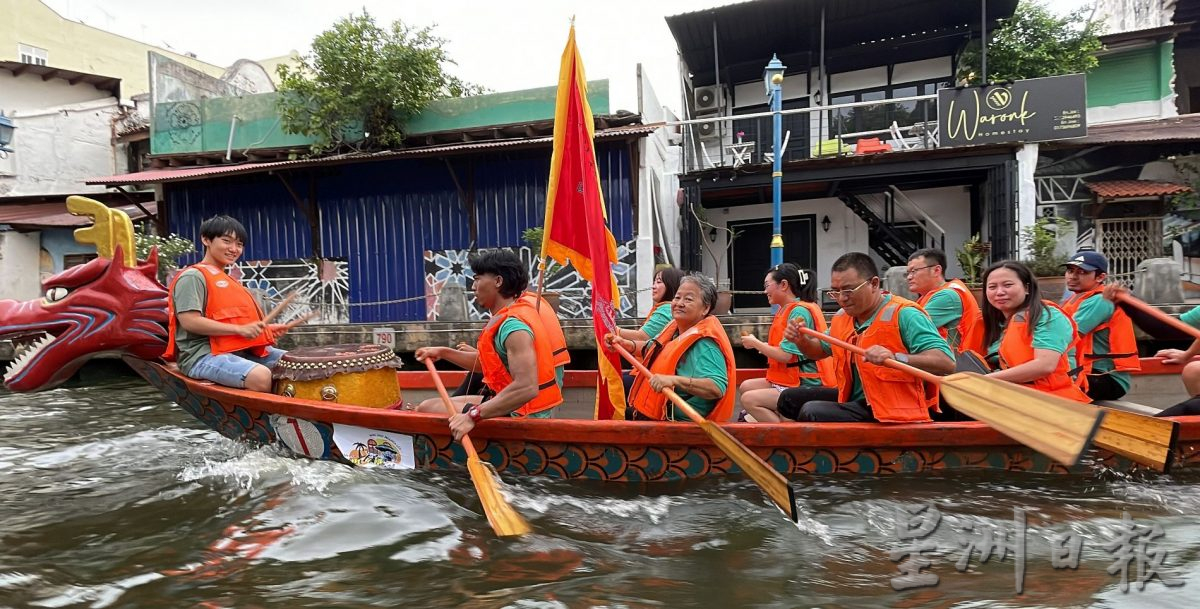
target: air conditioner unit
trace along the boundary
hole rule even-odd
[[[697,114],[717,112],[723,107],[723,101],[720,88],[716,86],[704,86],[695,88],[694,93],[694,107]]]
[[[699,123],[695,124],[696,132],[699,137],[707,139],[714,138],[718,135],[718,124],[715,120],[710,122]]]

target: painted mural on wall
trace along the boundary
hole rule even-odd
[[[470,287],[473,275],[469,266],[469,250],[426,250],[424,256],[427,321],[439,321],[439,313],[447,304],[441,302],[446,286],[461,286],[466,299],[467,316],[472,320],[487,319],[488,313],[476,303]],[[591,286],[571,268],[552,263],[547,269],[545,291],[559,293],[559,317],[564,318],[591,318]],[[618,262],[613,268],[621,294],[620,317],[632,317],[636,315],[636,261],[635,240],[618,244]],[[526,246],[514,250],[529,267],[532,279],[531,288],[536,288],[537,268],[536,255]],[[448,295],[458,295],[457,290],[445,290]]]
[[[241,261],[229,273],[263,300],[268,307],[281,300],[289,293],[295,291],[299,295],[279,319],[286,320],[302,316],[313,310],[319,314],[308,323],[313,324],[349,324],[349,272],[348,263],[344,261],[323,260],[318,263],[305,259],[258,261]]]

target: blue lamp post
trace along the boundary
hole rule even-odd
[[[773,236],[771,242],[771,265],[776,266],[783,262],[784,243],[781,232],[781,184],[782,174],[781,165],[782,161],[781,146],[782,119],[781,115],[783,74],[786,68],[774,54],[764,69],[764,83],[772,115],[773,127],[772,153],[773,221]]]
[[[11,120],[2,113],[0,113],[0,153],[5,153],[14,152],[6,146],[12,142],[13,133],[16,128]]]

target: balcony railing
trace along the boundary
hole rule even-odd
[[[936,118],[936,94],[909,97],[784,110],[780,112],[783,125],[783,161],[862,154],[887,150],[898,151],[938,147],[938,126]],[[734,168],[771,163],[773,152],[772,112],[760,112],[751,114],[719,115],[675,122],[683,128],[684,156],[684,173],[716,168]],[[885,125],[881,128],[846,132],[850,127]],[[866,143],[860,149],[859,140],[879,140]]]

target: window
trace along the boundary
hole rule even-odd
[[[48,57],[48,51],[40,48],[24,44],[18,44],[18,54],[20,62],[44,66],[47,65]]]
[[[85,253],[83,254],[68,254],[63,256],[63,268],[66,269],[86,263],[98,257],[97,254],[91,253]]]
[[[893,120],[903,127],[922,122],[937,120],[936,109],[936,100],[925,100],[862,106],[831,111],[829,118],[831,135],[869,131],[882,131],[888,129]],[[840,93],[831,98],[832,105],[856,102],[875,101],[936,93],[938,88],[949,86],[948,82],[934,80],[925,82],[895,84],[887,87]],[[881,133],[871,137],[880,137]]]

